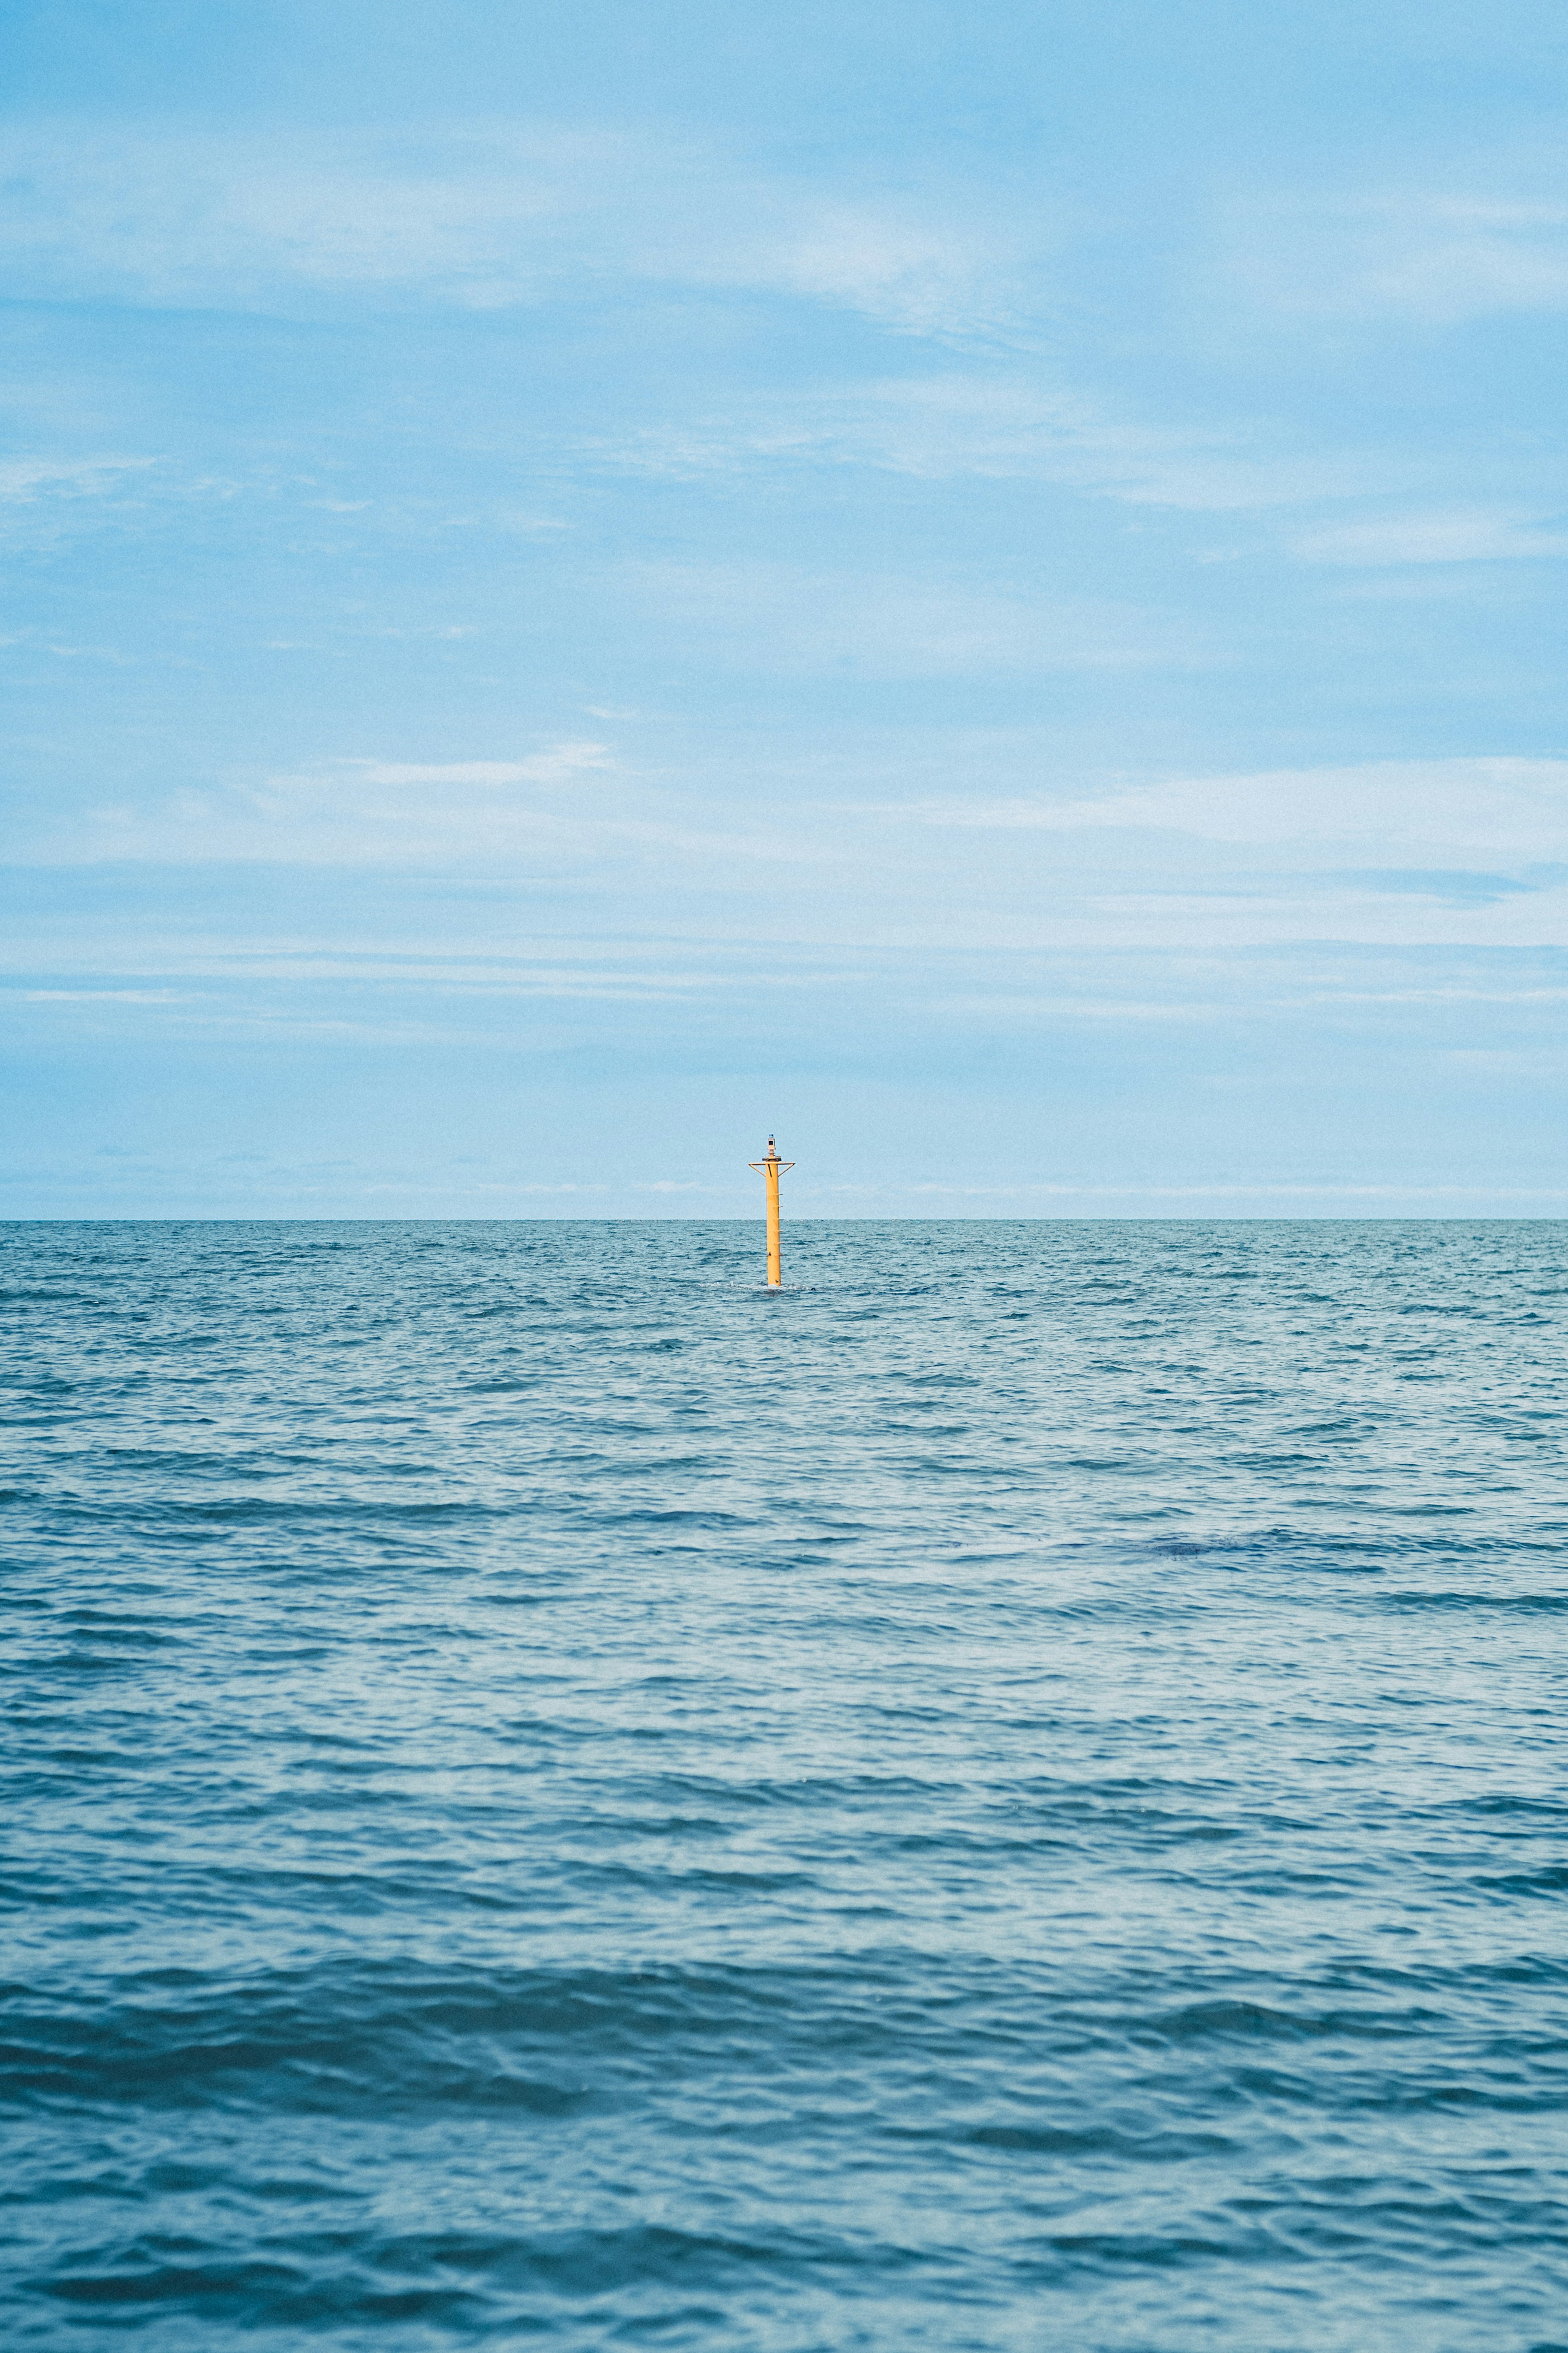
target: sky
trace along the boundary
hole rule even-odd
[[[1563,724],[1568,19],[1533,0],[12,0],[0,26],[4,839],[1,1214],[14,1218],[757,1216],[766,1134],[791,1158],[786,1212],[835,1217],[1559,1216],[1567,1213],[1568,727]]]

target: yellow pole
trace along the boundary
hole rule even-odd
[[[767,1240],[767,1282],[776,1287],[782,1283],[779,1173],[776,1160],[770,1159],[765,1166]]]
[[[769,1136],[767,1155],[763,1160],[748,1165],[764,1175],[766,1189],[767,1250],[767,1282],[770,1287],[782,1287],[779,1176],[782,1171],[793,1167],[795,1164],[780,1160],[773,1137]]]

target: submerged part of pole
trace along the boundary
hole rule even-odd
[[[766,1190],[767,1247],[767,1282],[769,1287],[780,1287],[782,1283],[779,1180],[781,1172],[796,1165],[780,1159],[773,1137],[770,1135],[766,1158],[748,1165],[764,1176]]]

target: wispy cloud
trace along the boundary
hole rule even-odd
[[[1568,760],[1457,759],[1167,779],[1095,792],[1071,786],[1001,796],[973,789],[903,801],[852,797],[807,798],[797,786],[742,792],[734,772],[655,777],[616,764],[601,744],[562,744],[513,761],[351,762],[141,805],[105,807],[23,845],[21,856],[39,863],[270,864],[482,875],[524,895],[542,889],[550,905],[636,903],[682,935],[773,938],[841,955],[865,947],[1225,947],[1308,940],[1508,944],[1568,941]],[[454,966],[445,985],[469,995],[515,987],[515,976]],[[541,964],[529,986],[578,995],[605,984]]]
[[[1402,468],[1386,455],[1290,447],[1289,436],[1259,427],[1152,421],[1111,402],[994,367],[915,378],[900,377],[753,399],[721,417],[646,427],[603,455],[631,469],[678,477],[803,462],[863,466],[934,481],[971,478],[1051,481],[1129,503],[1204,512],[1259,512],[1394,490]]]
[[[1233,288],[1266,311],[1303,320],[1385,320],[1438,328],[1509,313],[1557,312],[1568,307],[1568,187],[1559,157],[1536,169],[1504,162],[1477,172],[1471,186],[1372,187],[1286,193],[1253,190],[1232,200],[1218,243]]]
[[[0,459],[0,501],[19,505],[32,504],[49,497],[81,498],[101,496],[116,489],[123,476],[144,471],[156,461],[148,457],[110,456],[72,458],[33,456]]]
[[[1183,619],[1092,598],[1053,597],[987,585],[864,573],[818,571],[781,563],[685,565],[660,563],[628,566],[631,587],[666,622],[699,637],[710,659],[763,671],[894,678],[953,677],[1026,671],[1131,670],[1165,665],[1194,667],[1215,658],[1195,627]]]
[[[563,743],[516,761],[392,762],[373,759],[340,760],[321,768],[208,791],[183,791],[153,805],[103,804],[65,831],[46,830],[29,854],[60,864],[132,861],[176,864],[226,862],[444,866],[469,864],[500,855],[512,860],[569,857],[614,821],[602,816],[584,826],[568,788],[604,777],[616,765],[604,744]]]
[[[61,290],[154,302],[229,301],[242,306],[290,281],[314,288],[423,286],[468,304],[516,297],[524,288],[531,243],[570,207],[563,189],[581,191],[596,161],[607,168],[612,148],[595,156],[589,140],[517,142],[503,169],[471,148],[442,161],[393,158],[362,135],[318,139],[300,134],[225,137],[185,130],[45,122],[7,132],[8,204],[0,235],[0,265],[16,290]]]
[[[1568,759],[1452,758],[1171,780],[1098,796],[936,801],[921,805],[926,822],[960,828],[1089,832],[1159,831],[1184,834],[1207,842],[1290,849],[1294,857],[1310,846],[1326,857],[1351,856],[1363,862],[1372,851],[1384,864],[1412,859],[1426,870],[1447,859],[1461,867],[1500,860],[1555,864],[1568,859]]]
[[[476,786],[499,788],[522,784],[567,785],[592,775],[613,769],[616,764],[607,745],[593,742],[568,742],[521,760],[510,762],[475,761],[427,764],[392,763],[371,760],[344,761],[340,769],[364,786],[445,787]]]
[[[1007,314],[1021,240],[1016,229],[962,195],[882,195],[765,171],[723,142],[560,126],[452,125],[400,142],[355,132],[222,138],[182,129],[130,129],[62,123],[11,130],[7,141],[8,207],[0,228],[0,273],[13,292],[102,296],[153,304],[197,302],[245,308],[329,294],[415,298],[483,311],[616,280],[731,290],[751,289],[858,310],[898,329],[928,334],[994,324]]]
[[[1291,543],[1295,553],[1311,562],[1368,567],[1509,562],[1558,558],[1568,554],[1568,530],[1528,511],[1502,506],[1478,505],[1415,510],[1320,525],[1299,533]]]
[[[80,988],[77,989],[26,989],[11,992],[22,1002],[31,1004],[128,1004],[160,1007],[194,1001],[189,993],[165,989],[121,989]]]

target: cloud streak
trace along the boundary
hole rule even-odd
[[[1347,766],[1171,780],[1096,797],[928,802],[920,809],[927,823],[961,828],[1060,832],[1169,832],[1212,843],[1395,860],[1415,859],[1427,868],[1447,858],[1471,866],[1500,860],[1568,861],[1568,760],[1500,757],[1370,763]]]
[[[331,297],[418,299],[467,310],[505,309],[615,279],[729,292],[750,290],[852,309],[900,330],[922,333],[975,331],[1008,316],[1022,241],[992,214],[962,199],[881,195],[760,171],[720,142],[573,127],[455,124],[402,142],[355,132],[220,138],[191,131],[60,124],[12,128],[5,140],[10,197],[0,229],[0,276],[13,293],[251,308]]]
[[[810,569],[776,562],[746,565],[650,563],[626,568],[631,593],[667,626],[700,640],[709,659],[765,673],[841,674],[847,666],[863,676],[889,679],[962,678],[992,674],[1122,670],[1164,666],[1198,667],[1214,657],[1196,628],[1180,618],[1083,596],[1052,597],[988,583]]]
[[[628,469],[679,478],[794,464],[862,466],[933,482],[970,478],[1060,484],[1131,504],[1212,512],[1258,512],[1398,489],[1399,464],[1384,454],[1272,447],[1258,427],[1143,421],[1108,401],[993,367],[985,373],[952,371],[921,378],[899,377],[755,401],[728,417],[647,428],[603,454]]]
[[[1219,947],[1317,939],[1402,944],[1568,943],[1568,760],[1462,759],[1168,779],[1095,793],[957,793],[903,802],[849,797],[810,798],[780,778],[747,793],[735,775],[640,775],[597,742],[560,744],[517,760],[353,761],[249,785],[100,808],[82,823],[37,836],[21,853],[42,864],[266,865],[479,875],[510,888],[521,908],[542,890],[553,904],[623,902],[634,937],[663,923],[680,935],[793,938],[837,953],[874,944]]]
[[[1568,532],[1543,517],[1518,508],[1479,505],[1414,510],[1337,522],[1300,532],[1291,542],[1295,552],[1311,563],[1370,567],[1555,560],[1568,554]]]
[[[123,476],[143,472],[156,462],[151,458],[125,456],[79,457],[24,456],[0,460],[0,502],[21,506],[32,505],[51,498],[87,498],[105,496],[118,488]]]
[[[1217,248],[1232,288],[1262,311],[1305,323],[1335,320],[1391,322],[1416,328],[1453,328],[1483,319],[1535,313],[1558,314],[1568,308],[1568,187],[1559,154],[1540,164],[1506,160],[1474,167],[1470,185],[1363,186],[1326,190],[1256,189],[1234,199],[1218,227]]]

